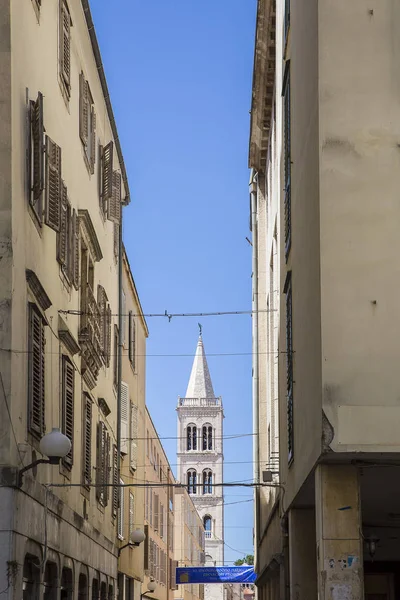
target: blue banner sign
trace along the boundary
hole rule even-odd
[[[256,579],[256,575],[253,566],[234,566],[228,567],[223,566],[219,567],[178,567],[176,570],[176,584],[195,584],[218,583],[254,583]]]

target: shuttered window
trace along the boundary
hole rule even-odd
[[[63,180],[61,183],[61,201],[60,224],[60,228],[57,237],[57,259],[67,275],[70,271],[70,265],[69,263],[71,254],[70,251],[70,246],[72,243],[72,239],[71,206],[69,201],[67,188]]]
[[[159,498],[158,494],[155,494],[154,497],[154,529],[155,531],[159,531]]]
[[[30,204],[36,216],[40,223],[42,222],[42,193],[44,189],[45,181],[44,166],[45,168],[44,143],[43,101],[43,95],[39,92],[36,100],[29,103],[29,122],[28,157],[28,164],[29,198]]]
[[[88,488],[91,483],[91,470],[92,466],[91,459],[91,450],[92,428],[92,401],[85,393],[83,396],[83,405],[84,409],[83,416],[83,446],[82,463],[83,485]]]
[[[117,516],[118,510],[119,494],[119,490],[118,483],[119,479],[118,474],[118,452],[117,447],[115,444],[113,447],[113,490],[112,509],[112,513],[114,520]]]
[[[113,230],[113,241],[114,257],[117,263],[119,256],[120,234],[120,227],[118,223],[114,223]]]
[[[113,171],[112,176],[112,193],[108,203],[108,210],[107,215],[108,219],[114,222],[119,224],[121,219],[121,175],[118,171]]]
[[[108,368],[110,364],[111,344],[111,310],[105,290],[103,286],[98,285],[97,301],[100,315],[101,345],[103,361]]]
[[[63,458],[63,463],[66,467],[71,468],[73,464],[74,434],[74,397],[75,375],[75,369],[68,357],[64,356],[62,358],[62,432],[71,440],[71,449],[67,456]]]
[[[129,539],[132,540],[132,536],[134,529],[134,496],[132,492],[130,490],[129,495]]]
[[[178,564],[178,562],[174,560],[170,559],[170,590],[174,590],[178,589],[176,582],[176,571]]]
[[[62,189],[61,170],[61,148],[46,135],[46,187],[45,222],[48,226],[58,232],[60,228],[61,204]]]
[[[293,459],[294,453],[293,407],[293,344],[292,321],[292,286],[291,273],[288,274],[284,290],[286,294],[286,363],[287,397],[287,422],[288,444],[288,458],[289,462]]]
[[[284,200],[285,238],[285,255],[287,260],[289,255],[291,246],[291,106],[290,83],[290,61],[287,61],[285,71],[283,92],[284,100],[284,168],[285,186],[284,191],[285,195]]]
[[[121,412],[120,410],[121,418],[121,453],[128,454],[129,422],[129,409],[130,405],[129,392],[129,385],[125,382],[121,381]]]
[[[97,499],[102,506],[108,506],[109,489],[108,485],[109,481],[110,463],[110,438],[105,425],[101,420],[97,426],[97,445],[96,443],[97,450],[96,473],[96,495]]]
[[[284,24],[285,40],[286,40],[290,24],[290,0],[285,0],[285,7],[284,20]]]
[[[131,403],[130,408],[130,441],[130,466],[131,470],[136,470],[137,466],[137,459],[138,449],[137,445],[138,433],[138,408],[136,404]]]
[[[70,15],[67,3],[65,0],[59,0],[60,1],[59,8],[60,6],[59,44],[60,75],[64,90],[68,100],[70,96],[71,86],[71,22]]]
[[[159,504],[160,510],[159,509],[160,515],[160,529],[159,534],[162,539],[164,538],[164,507],[160,501],[160,506]]]
[[[119,496],[118,519],[118,535],[119,539],[124,539],[124,487],[122,487],[124,483],[124,482],[121,478],[119,481],[120,485],[119,490]]]
[[[113,143],[111,140],[105,147],[101,148],[101,172],[100,183],[101,187],[100,191],[101,201],[101,207],[105,215],[108,212],[107,207],[113,193]]]
[[[38,438],[42,437],[45,431],[45,322],[38,309],[34,304],[29,304],[29,355],[28,366],[29,370],[28,387],[28,408],[29,412],[28,419],[28,427],[30,432]]]
[[[149,526],[145,524],[144,529],[145,536],[144,545],[144,570],[148,570],[149,568]]]
[[[114,365],[113,382],[115,387],[117,387],[118,383],[118,351],[119,339],[118,328],[115,324],[114,329]]]
[[[79,115],[79,123],[80,137],[84,146],[87,164],[92,175],[94,171],[96,148],[96,116],[94,108],[94,104],[89,85],[85,78],[83,72],[80,75],[80,92]]]
[[[132,366],[135,371],[136,369],[136,325],[132,310],[129,313],[129,359]]]

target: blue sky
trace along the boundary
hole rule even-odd
[[[93,0],[91,5],[129,177],[132,201],[125,213],[124,240],[145,313],[251,310],[251,248],[245,239],[249,234],[249,207],[247,158],[256,0],[113,0]],[[215,392],[223,397],[225,413],[224,435],[251,433],[251,318],[247,315],[195,318],[147,319],[150,332],[147,348],[147,402],[160,437],[176,437],[176,396],[185,394],[198,336],[198,320],[203,324],[203,337]],[[252,510],[251,489],[229,487],[225,492],[225,561],[232,561],[252,550]],[[225,481],[251,480],[252,476],[252,436],[225,441]],[[176,464],[176,440],[163,440],[173,470]],[[230,353],[246,353],[239,356],[219,356]]]

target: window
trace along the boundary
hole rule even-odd
[[[38,309],[34,304],[29,304],[29,357],[28,361],[29,375],[28,402],[29,406],[28,427],[29,431],[38,438],[42,437],[45,431],[45,322],[41,314]]]
[[[196,494],[197,490],[197,474],[196,470],[192,469],[189,469],[187,473],[187,485],[188,493],[191,494]]]
[[[287,386],[287,419],[288,441],[288,459],[290,462],[293,458],[294,446],[293,415],[293,344],[292,321],[292,289],[291,272],[289,272],[287,278],[284,291],[286,295],[286,364]]]
[[[46,135],[46,143],[45,147],[46,151],[46,186],[45,195],[46,199],[45,214],[45,223],[55,231],[59,232],[60,228],[61,206],[62,185],[61,174],[61,148]]]
[[[204,450],[212,450],[213,446],[212,440],[213,436],[213,429],[211,425],[205,424],[202,429],[203,449]]]
[[[155,531],[159,531],[159,521],[160,523],[159,514],[160,506],[158,494],[154,494],[154,517],[153,526]]]
[[[112,511],[112,516],[114,520],[117,516],[118,512],[119,494],[119,490],[118,483],[119,479],[118,472],[118,453],[117,446],[113,444],[113,488]]]
[[[130,408],[130,444],[130,467],[132,471],[136,470],[137,466],[137,459],[138,449],[137,445],[138,431],[138,408],[136,404],[131,403]]]
[[[206,538],[210,538],[211,537],[212,527],[212,519],[210,515],[205,515],[203,519],[203,523],[205,532],[205,536]]]
[[[203,471],[203,494],[211,494],[212,492],[212,471],[208,469]]]
[[[164,535],[164,507],[160,502],[160,527],[159,534],[162,539],[163,539]]]
[[[285,255],[287,260],[289,255],[291,244],[291,109],[290,86],[290,61],[287,61],[285,70],[283,90],[284,100],[284,163],[285,189],[284,207],[285,229]]]
[[[70,86],[71,72],[71,22],[69,10],[65,0],[60,0],[60,15],[59,38],[59,48],[60,70],[60,77],[67,100],[70,98],[71,84]]]
[[[128,453],[129,421],[129,409],[130,405],[129,392],[129,385],[125,382],[121,381],[121,446],[121,453],[126,454]]]
[[[119,339],[118,328],[115,324],[114,327],[114,371],[113,378],[114,386],[117,387],[118,383],[118,353]]]
[[[94,108],[94,104],[89,85],[85,78],[83,72],[80,75],[80,93],[79,116],[79,131],[81,140],[83,144],[88,168],[93,175],[94,171],[96,148],[96,116]]]
[[[187,450],[197,450],[197,429],[196,425],[191,424],[187,426]]]
[[[118,515],[118,519],[117,523],[118,527],[118,538],[122,540],[123,538],[124,540],[124,489],[123,484],[124,486],[124,482],[121,478],[119,481],[120,485],[119,490],[119,498]]]
[[[62,180],[61,185],[61,204],[60,227],[57,236],[57,259],[61,266],[62,271],[72,285],[78,290],[79,286],[80,237],[78,217],[76,211],[71,209],[71,205],[68,198],[67,188]]]
[[[125,347],[125,343],[126,335],[125,337],[126,329],[126,296],[124,290],[122,290],[122,300],[121,329],[121,345]]]
[[[285,0],[285,5],[284,24],[284,35],[286,41],[287,37],[287,36],[290,24],[290,0]]]
[[[114,223],[113,226],[113,234],[114,246],[113,244],[114,250],[114,257],[116,264],[118,261],[119,256],[120,240],[120,227],[118,223]]]
[[[113,143],[111,140],[106,146],[100,148],[101,165],[100,190],[100,204],[102,212],[106,215],[109,201],[112,197],[113,191]]]
[[[85,393],[83,396],[83,406],[84,410],[83,419],[83,438],[82,469],[83,477],[82,484],[87,488],[91,483],[91,446],[92,424],[92,403],[90,398]]]
[[[129,493],[129,539],[132,540],[132,536],[134,529],[134,496],[131,490]]]
[[[129,313],[129,359],[131,364],[134,371],[136,370],[136,325],[132,310]]]
[[[108,505],[109,489],[108,485],[109,481],[110,461],[110,437],[104,423],[100,421],[97,426],[97,453],[96,476],[96,497],[99,503],[104,507]]]
[[[100,315],[101,340],[102,354],[104,364],[108,367],[110,366],[111,348],[111,320],[112,322],[111,310],[107,295],[103,286],[98,285],[97,298],[98,307]]]
[[[43,95],[39,91],[36,101],[29,101],[29,108],[28,151],[28,164],[27,168],[28,174],[28,193],[30,205],[39,223],[42,223],[42,216],[43,208],[42,201],[44,186],[44,133],[43,110]]]
[[[63,463],[68,469],[72,468],[73,462],[74,425],[74,396],[75,374],[75,368],[67,356],[63,356],[62,359],[62,433],[70,439],[71,443],[71,448],[69,453],[63,459]]]

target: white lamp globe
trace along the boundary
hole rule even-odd
[[[148,584],[148,590],[149,592],[153,592],[155,591],[157,586],[155,581],[150,581]]]
[[[135,544],[139,544],[143,542],[144,541],[146,537],[144,532],[142,530],[138,529],[137,529],[133,531],[131,535],[131,542]]]
[[[69,452],[71,448],[71,443],[68,437],[61,433],[60,428],[53,428],[51,432],[42,437],[40,441],[40,449],[41,453],[47,456],[51,459],[60,459],[65,457]]]

